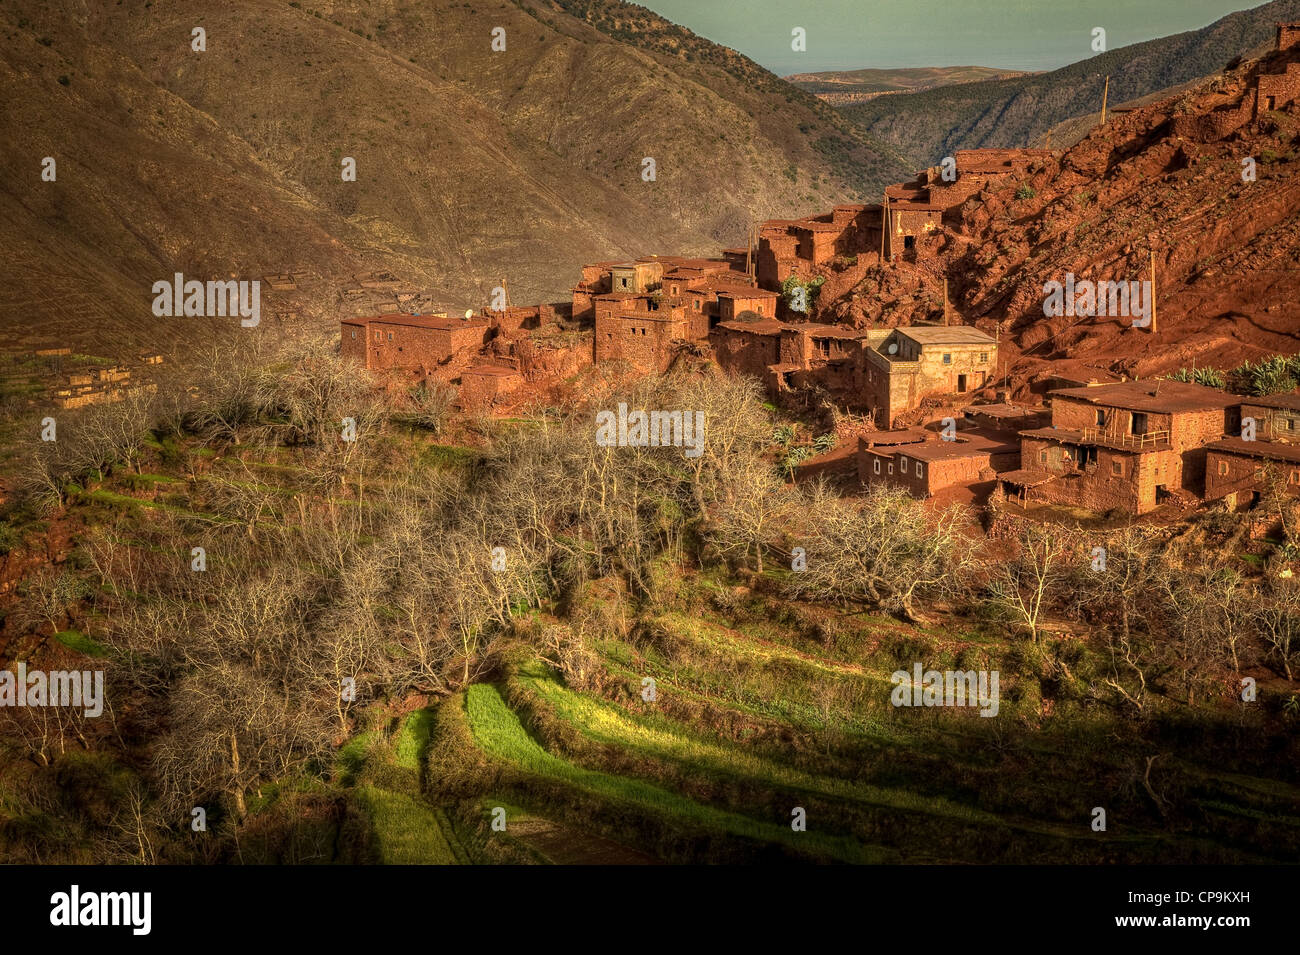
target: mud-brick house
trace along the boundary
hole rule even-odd
[[[616,264],[610,268],[610,288],[613,293],[640,294],[658,289],[664,270],[663,263],[656,261],[636,261]]]
[[[519,370],[510,366],[491,364],[479,364],[462,371],[458,396],[462,410],[473,411],[481,411],[489,409],[498,398],[509,395],[523,385],[524,379]]]
[[[460,318],[444,316],[419,316],[395,313],[369,317],[346,318],[341,321],[341,354],[354,359],[370,370],[411,369],[430,370],[472,353],[485,344],[491,332],[491,323],[482,317]]]
[[[1021,468],[1016,476],[1003,479],[1009,493],[1026,501],[1037,500],[1080,506],[1103,512],[1118,508],[1138,515],[1151,511],[1169,499],[1201,499],[1205,492],[1207,446],[1239,428],[1241,398],[1210,388],[1177,381],[1136,381],[1051,391],[1052,426],[1021,431]]]
[[[860,437],[857,461],[859,478],[864,485],[882,483],[903,488],[917,498],[928,498],[954,487],[972,488],[985,483],[990,490],[998,474],[1017,468],[1021,458],[1019,440],[1014,433],[967,429],[958,432],[954,440],[943,440],[938,434],[923,432],[928,437],[921,443],[879,443],[875,435]]]
[[[1293,495],[1300,494],[1300,446],[1278,442],[1257,440],[1249,441],[1238,438],[1227,438],[1211,443],[1207,448],[1205,495],[1207,500],[1224,500],[1231,509],[1255,504],[1274,482]]]
[[[879,249],[879,207],[854,204],[834,206],[831,212],[794,220],[767,220],[760,225],[755,271],[760,287],[776,291],[789,276],[794,275],[802,279],[809,279],[825,270],[836,256],[859,253]]]
[[[781,333],[786,324],[773,318],[756,320],[735,320],[717,323],[708,336],[717,363],[723,370],[736,375],[745,375],[768,381],[769,368],[781,362]]]
[[[1288,443],[1300,443],[1300,394],[1281,394],[1242,399],[1241,414],[1243,422],[1249,418],[1255,421],[1256,439]]]
[[[1002,431],[1017,434],[1021,431],[1045,426],[1050,423],[1051,415],[1049,409],[1042,407],[1027,407],[1002,403],[974,404],[964,409],[963,416],[971,426],[985,430]]]
[[[980,389],[990,381],[997,365],[997,341],[984,332],[971,326],[918,326],[897,327],[874,347],[864,350],[864,405],[874,409],[879,427],[889,428],[898,415],[916,408],[924,397],[931,394],[962,394]]]
[[[690,320],[685,309],[679,305],[660,304],[653,299],[634,297],[624,301],[620,307],[603,316],[598,310],[594,343],[594,356],[597,363],[608,361],[626,361],[646,373],[659,374],[667,371],[681,343],[692,341]]]
[[[759,288],[746,282],[746,277],[735,273],[721,275],[713,275],[693,280],[678,294],[669,294],[664,300],[673,304],[681,303],[690,315],[693,339],[703,341],[720,321],[735,321],[747,312],[761,318],[770,318],[775,316],[779,296],[773,292]],[[678,287],[678,282],[671,282],[669,289]]]

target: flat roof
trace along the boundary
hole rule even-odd
[[[920,428],[908,428],[895,430],[872,432],[859,435],[859,447],[885,446],[887,447],[908,444],[914,444],[924,442],[928,437],[930,433]]]
[[[1016,406],[1004,403],[989,403],[991,404],[969,405],[964,410],[965,414],[979,413],[995,417],[1025,417],[1049,413],[1049,409],[1039,406],[1030,408]]]
[[[1019,486],[1032,488],[1049,482],[1058,476],[1050,472],[1030,468],[1032,469],[1020,469],[999,473],[998,480],[1008,482]]]
[[[1264,441],[1246,441],[1240,438],[1227,438],[1208,444],[1206,449],[1249,457],[1300,463],[1300,446]]]
[[[1242,404],[1243,398],[1198,384],[1166,380],[1138,380],[1050,391],[1049,395],[1081,400],[1096,405],[1101,405],[1139,412],[1168,413],[1223,409]]]
[[[732,320],[720,322],[714,327],[762,335],[778,334],[786,325],[772,318],[763,318],[757,321],[750,321]]]
[[[778,298],[780,294],[754,286],[749,286],[732,282],[725,282],[717,280],[701,284],[698,288],[716,289],[719,297],[725,296],[740,298]]]
[[[950,441],[939,439],[910,442],[901,440],[889,445],[866,446],[866,436],[860,438],[859,450],[888,457],[904,456],[924,461],[951,460],[967,457],[1019,453],[1020,449],[1018,437],[1012,434],[999,434],[968,430],[958,433],[956,440]],[[929,437],[933,437],[934,432],[921,432]],[[893,432],[901,435],[907,432]]]
[[[1300,410],[1300,394],[1274,394],[1265,396],[1250,398],[1242,398],[1241,403],[1276,409]]]
[[[899,326],[894,330],[921,345],[942,344],[996,344],[996,340],[979,329],[971,326],[957,325],[959,326]]]
[[[388,313],[383,315],[350,320],[343,320],[351,324],[373,324],[396,325],[439,330],[448,330],[454,328],[463,328],[486,327],[489,323],[487,319],[477,316],[467,319],[461,317],[414,315],[399,313]]]

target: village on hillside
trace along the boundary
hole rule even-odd
[[[522,392],[538,393],[590,364],[621,363],[641,374],[663,374],[680,362],[710,359],[727,373],[757,377],[775,399],[812,392],[835,405],[839,451],[828,454],[838,466],[852,468],[863,486],[885,482],[918,496],[981,502],[993,496],[1028,510],[1045,502],[1142,516],[1167,504],[1186,509],[1211,501],[1248,508],[1273,486],[1300,493],[1300,394],[1247,398],[1193,382],[1137,379],[1063,360],[1037,386],[1012,393],[998,322],[966,324],[946,298],[932,320],[868,328],[808,320],[822,287],[845,271],[925,269],[943,245],[961,237],[985,195],[1058,155],[1047,149],[958,149],[949,167],[930,167],[911,181],[887,187],[880,203],[837,205],[828,213],[760,223],[746,246],[724,249],[716,259],[660,255],[586,265],[569,302],[524,306],[508,303],[503,279],[495,306],[457,316],[440,311],[343,318],[341,353],[402,386],[433,379],[457,387],[461,409],[482,414],[507,405]],[[1300,63],[1291,62],[1279,73],[1260,73],[1249,95],[1187,121],[1215,127],[1205,134],[1219,136],[1300,96]],[[1300,49],[1300,24],[1278,24],[1276,50]],[[1150,320],[1131,324],[1138,334],[1156,332],[1158,314],[1152,301]]]

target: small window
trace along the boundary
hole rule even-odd
[[[760,303],[757,307],[757,312],[761,317],[764,313],[763,310],[764,306]]]
[[[1300,483],[1300,471],[1292,470],[1288,477],[1288,484],[1295,484]]]
[[[351,337],[354,341],[355,340],[357,336],[356,334],[356,330],[354,329],[352,330],[351,331]]]
[[[698,311],[701,309],[701,302],[698,298],[694,300],[693,306],[695,310]]]
[[[900,471],[905,474],[908,472],[908,460],[905,456],[900,459]]]
[[[950,353],[945,353],[942,358],[943,364],[947,365],[952,363],[952,357]]]
[[[915,467],[915,476],[919,479],[923,477],[923,462],[917,461]]]
[[[1102,410],[1096,410],[1096,418],[1095,422],[1098,427],[1104,426],[1105,422],[1105,412]]]
[[[382,336],[380,330],[376,329],[374,333],[374,341],[382,341]]]
[[[393,334],[391,331],[387,333],[387,337],[388,341],[392,341],[393,339]]]
[[[1229,472],[1229,463],[1225,460],[1220,460],[1218,463],[1218,474],[1221,476],[1226,476]]]
[[[894,466],[892,462],[888,466],[888,474],[892,476],[894,472]]]
[[[672,288],[672,294],[675,295],[679,294],[679,286],[675,285]]]
[[[1122,476],[1124,472],[1122,459],[1112,459],[1111,464],[1111,473],[1115,476]]]
[[[879,458],[874,459],[874,473],[877,475],[881,473],[881,462]]]
[[[624,289],[628,287],[628,278],[621,278],[621,285]]]
[[[988,352],[980,352],[979,359],[980,363],[988,363]]]
[[[1048,452],[1045,448],[1039,451],[1039,462],[1045,464],[1048,462]]]

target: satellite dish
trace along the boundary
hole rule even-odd
[[[891,355],[897,354],[898,350],[898,345],[895,341],[895,343],[891,343],[888,347],[888,353]]]
[[[473,309],[467,309],[464,315],[465,319],[469,319],[473,317]]]

